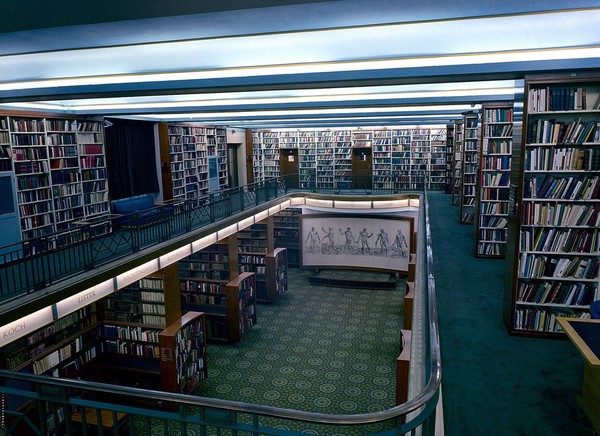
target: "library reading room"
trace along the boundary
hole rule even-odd
[[[304,435],[344,436],[599,435],[600,426],[600,1],[584,0],[495,1],[223,0],[187,1],[126,0],[98,2],[21,0],[3,3],[0,18],[0,435],[281,436]]]

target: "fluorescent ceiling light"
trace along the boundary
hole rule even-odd
[[[258,66],[235,68],[228,68],[183,72],[168,72],[141,74],[124,74],[78,77],[69,77],[43,80],[17,81],[0,84],[0,91],[8,91],[75,86],[108,85],[155,82],[200,80],[283,75],[326,73],[334,73],[375,70],[454,66],[496,63],[506,63],[559,60],[593,58],[600,58],[600,47],[574,47],[568,48],[512,51],[489,53],[467,53],[455,55],[431,56],[390,59],[368,60],[333,62],[329,61],[286,65]]]

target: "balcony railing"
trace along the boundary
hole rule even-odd
[[[77,380],[32,375],[0,370],[0,393],[2,404],[0,427],[0,434],[88,434],[90,424],[100,434],[106,434],[109,428],[115,434],[188,434],[188,430],[196,434],[267,435],[289,435],[304,431],[316,434],[346,434],[351,432],[370,435],[434,434],[441,379],[441,368],[432,247],[426,193],[419,214],[418,250],[424,263],[417,271],[414,294],[421,297],[422,314],[413,321],[413,328],[422,331],[422,351],[412,354],[411,359],[419,359],[424,370],[421,384],[417,384],[407,402],[381,412],[349,415],[332,415],[186,395],[144,390]],[[94,425],[94,422],[103,422],[105,427]]]

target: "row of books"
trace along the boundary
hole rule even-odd
[[[555,148],[551,149],[545,148],[531,148],[526,150],[525,159],[525,170],[532,171],[600,171],[600,151],[593,148]]]
[[[583,121],[580,119],[569,122],[559,121],[552,119],[549,120],[541,119],[532,122],[531,127],[528,131],[527,143],[540,144],[572,144],[595,143],[600,142],[600,122],[594,121]]]
[[[224,294],[225,289],[223,284],[213,283],[201,282],[190,280],[183,281],[183,279],[180,283],[180,291],[191,292],[213,293],[217,293]]]
[[[503,172],[501,173],[483,173],[482,178],[482,183],[483,187],[504,187],[509,185],[510,179],[510,172]]]
[[[598,259],[584,258],[577,256],[562,257],[522,253],[521,252],[519,264],[519,276],[525,278],[540,278],[547,277],[581,279],[593,279],[597,278],[599,262]]]
[[[477,254],[485,256],[502,256],[505,250],[504,247],[505,244],[496,242],[492,242],[480,241],[477,247]]]
[[[523,228],[521,231],[521,238],[520,242],[522,251],[538,251],[551,252],[574,253],[583,253],[598,254],[600,247],[600,243],[597,229],[566,229],[546,228]]]
[[[523,302],[541,304],[555,304],[571,306],[588,306],[595,297],[596,289],[588,284],[580,283],[549,282],[544,281],[539,283],[529,282],[521,282],[518,293],[518,301]]]
[[[105,324],[103,327],[104,336],[108,339],[121,339],[145,342],[158,342],[158,335],[161,331],[154,329],[147,329],[140,326],[120,326],[109,324]]]
[[[557,177],[550,175],[546,175],[540,183],[537,177],[532,177],[525,180],[524,189],[524,198],[551,199],[578,200],[584,200],[599,199],[600,190],[599,177],[597,176],[589,177],[585,176],[575,177]]]
[[[544,203],[534,203],[528,202],[523,205],[523,225],[564,226],[585,226],[598,227],[600,224],[600,204],[586,204]]]
[[[598,109],[600,106],[600,100],[596,102],[588,102],[586,89],[582,87],[562,86],[550,86],[530,90],[528,97],[528,112],[562,111]]]
[[[523,308],[517,308],[515,312],[514,323],[514,329],[521,330],[551,332],[561,331],[561,327],[557,320],[558,317],[566,317],[586,319],[590,317],[589,311],[575,311],[560,307],[546,307],[542,308],[536,307],[527,307]]]
[[[160,358],[160,349],[158,345],[138,343],[139,342],[132,342],[120,340],[106,340],[104,343],[104,351],[110,353],[149,358]]]

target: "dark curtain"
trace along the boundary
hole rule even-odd
[[[154,124],[150,122],[114,119],[108,119],[105,128],[105,142],[109,185],[111,200],[115,200],[139,195],[159,192],[159,186],[156,168],[155,140],[154,135]]]

